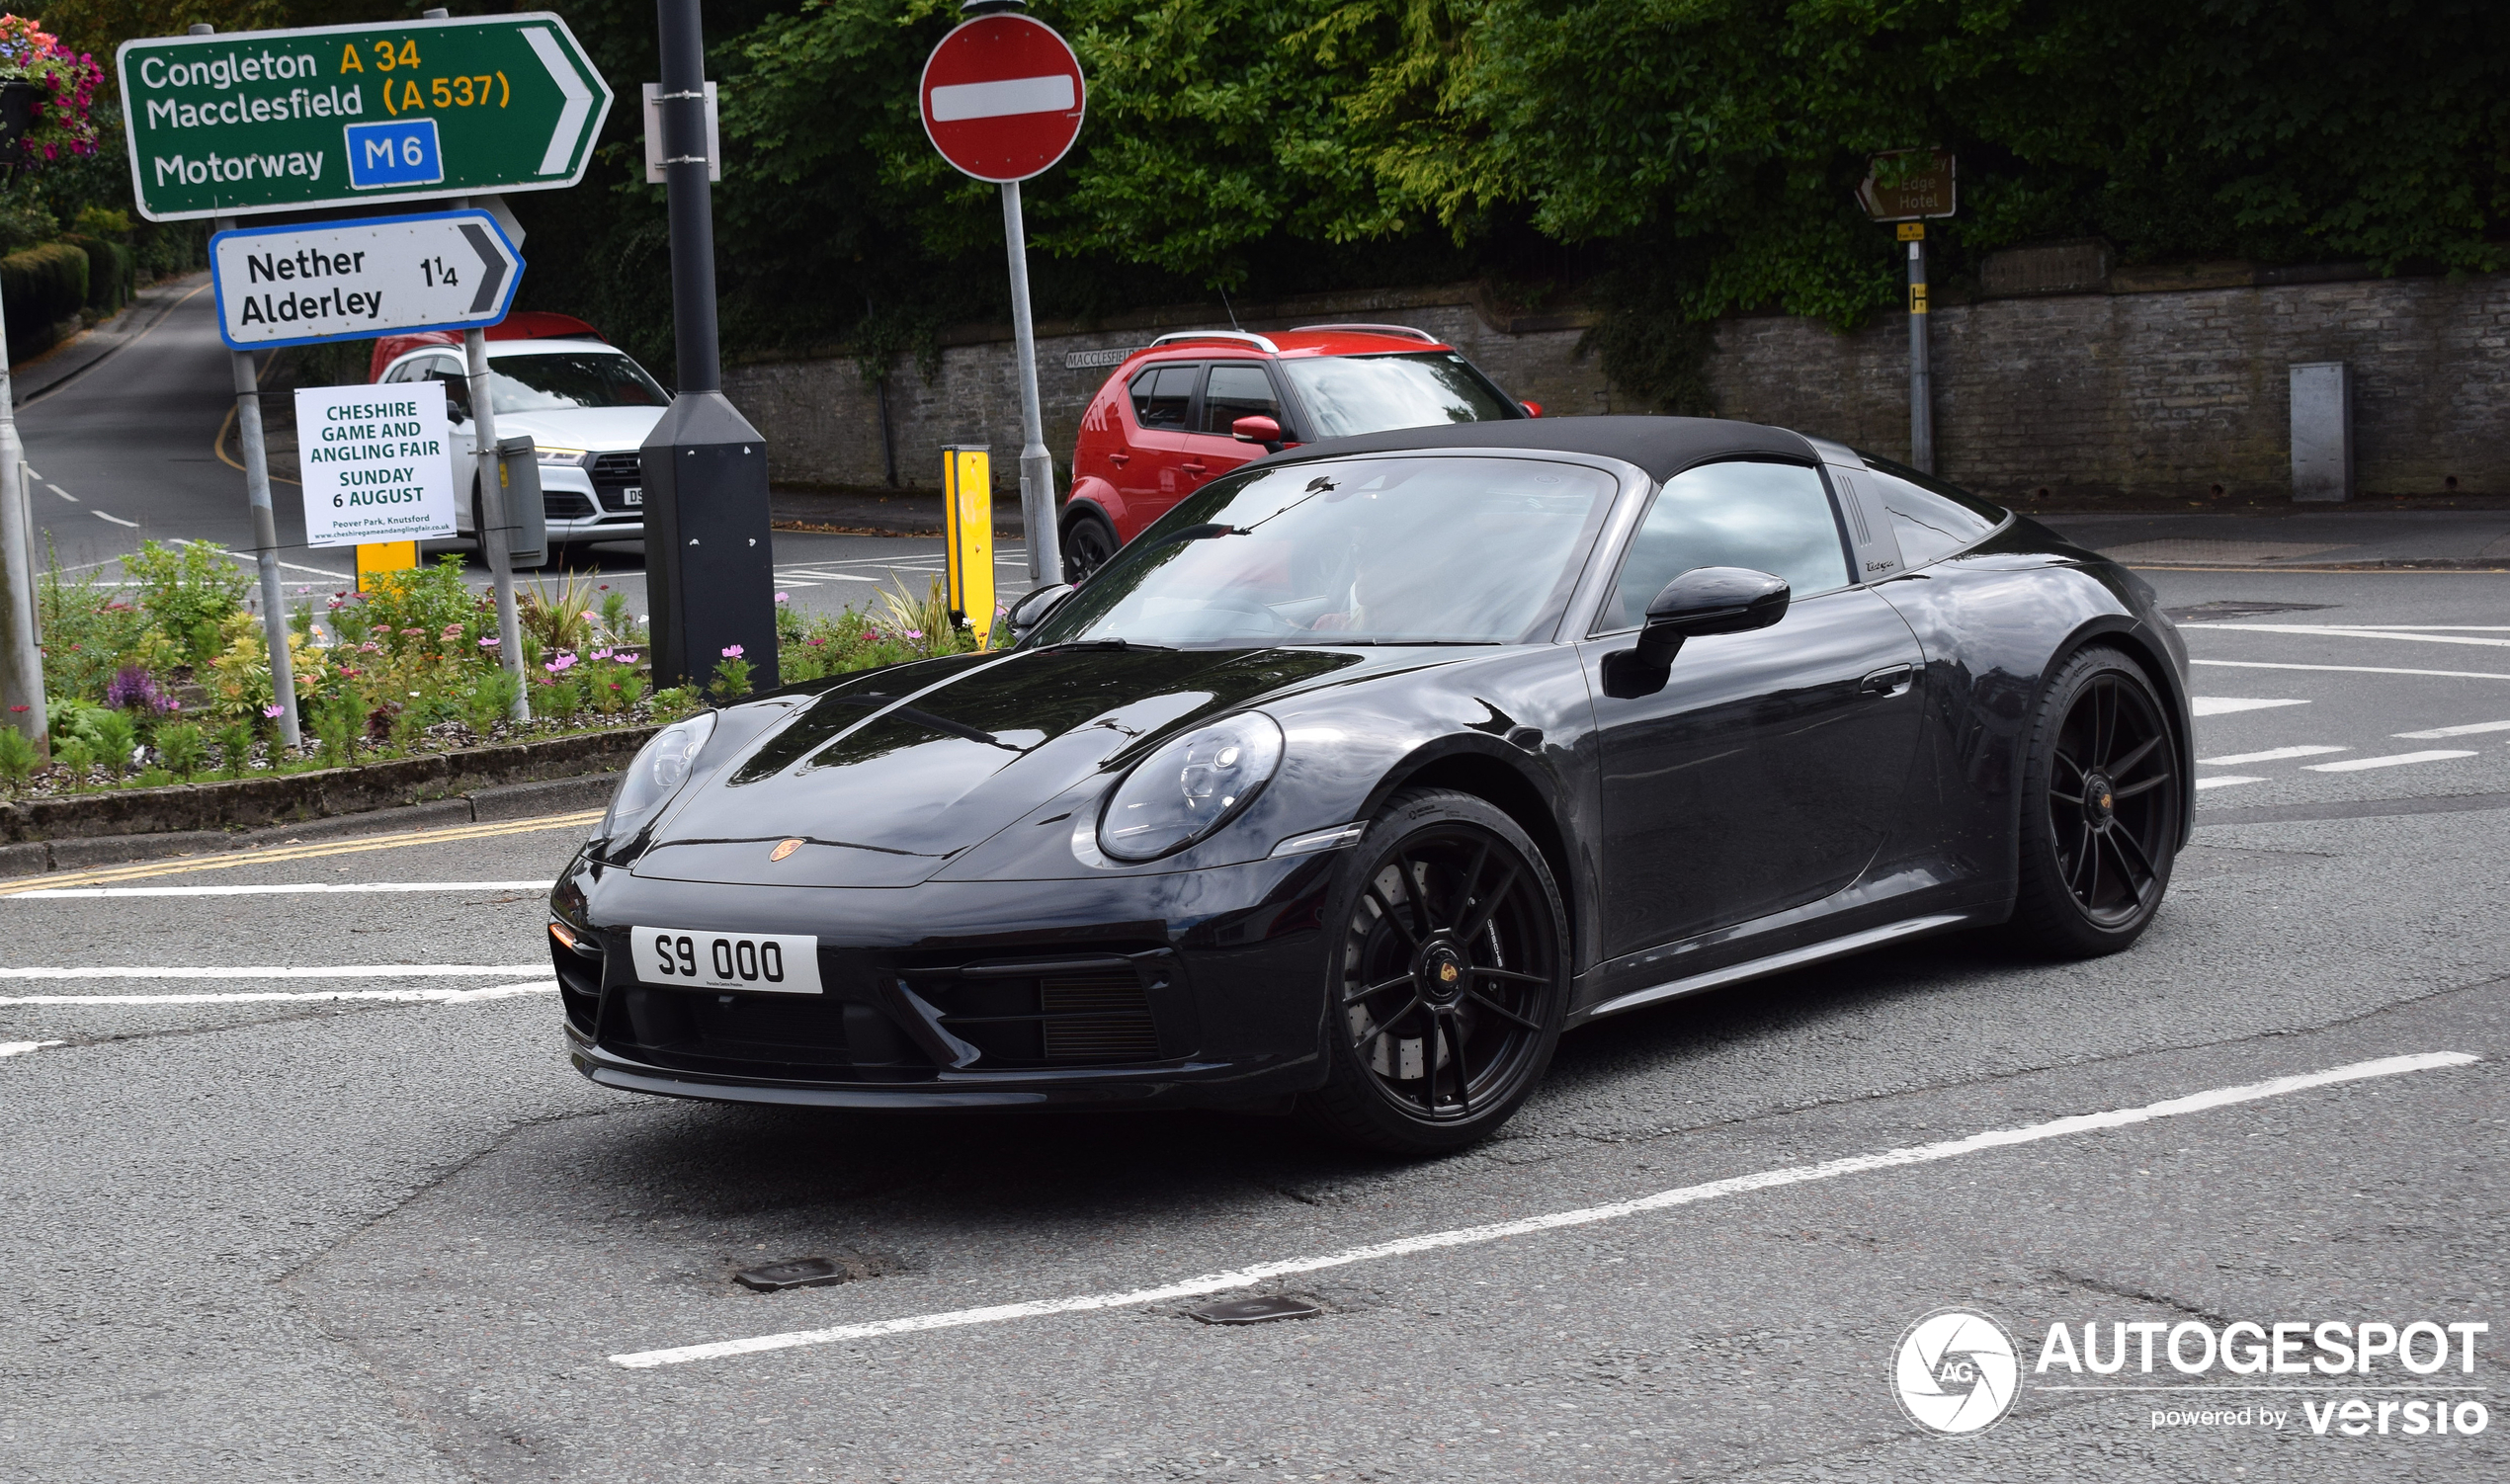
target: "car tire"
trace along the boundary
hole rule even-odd
[[[1328,903],[1323,1044],[1328,1070],[1324,1086],[1300,1098],[1299,1113],[1312,1128],[1340,1142],[1413,1158],[1446,1153],[1480,1141],[1507,1120],[1540,1082],[1555,1047],[1568,1003],[1569,940],[1560,890],[1540,851],[1511,817],[1479,797],[1444,789],[1408,789],[1395,794],[1349,853]]]
[[[1061,543],[1065,582],[1079,583],[1111,558],[1122,544],[1111,522],[1096,511],[1086,509],[1069,518],[1063,525]]]
[[[2183,823],[2178,743],[2167,706],[2141,668],[2117,648],[2095,644],[2063,661],[2044,692],[2033,720],[2022,780],[2017,900],[2007,935],[2027,949],[2056,957],[2081,958],[2117,952],[2133,945],[2148,927],[2166,891]]]

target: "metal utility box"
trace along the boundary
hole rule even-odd
[[[529,434],[498,439],[497,448],[500,485],[505,509],[504,522],[509,560],[516,567],[539,567],[546,561],[545,508],[539,476],[536,442]]]
[[[2349,366],[2344,362],[2294,364],[2290,367],[2292,486],[2295,502],[2343,502],[2354,494],[2354,446]]]

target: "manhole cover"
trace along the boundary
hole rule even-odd
[[[1200,1322],[1216,1325],[1240,1325],[1318,1317],[1323,1311],[1314,1301],[1291,1295],[1268,1295],[1259,1297],[1220,1300],[1187,1309],[1184,1313]]]
[[[2284,603],[2275,602],[2226,600],[2208,602],[2200,605],[2164,610],[2165,616],[2178,622],[2231,619],[2288,613],[2324,610],[2328,605]]]
[[[765,1292],[837,1283],[872,1275],[838,1259],[823,1257],[812,1257],[736,1271],[733,1280],[755,1290]]]

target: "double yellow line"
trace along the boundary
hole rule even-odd
[[[588,826],[598,822],[606,811],[598,809],[531,819],[408,831],[328,843],[242,850],[210,856],[184,857],[124,866],[69,873],[46,873],[0,884],[0,896],[63,887],[101,885],[162,875],[280,863],[414,846],[433,845]]]

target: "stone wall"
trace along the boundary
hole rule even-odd
[[[2355,374],[2358,488],[2367,493],[2483,493],[2510,492],[2510,277],[2378,279],[2337,270],[2259,272],[2239,263],[2113,270],[2099,244],[2068,243],[1996,255],[1980,277],[1995,296],[1939,297],[1931,328],[1939,469],[1985,491],[2110,492],[2277,495],[2289,492],[2289,365],[2346,360]],[[1734,316],[1719,323],[1710,372],[1721,415],[1786,426],[1903,457],[1908,445],[1906,320],[1896,314],[1849,335],[1794,316]],[[1256,331],[1333,319],[1412,324],[1460,347],[1508,390],[1555,415],[1630,410],[1576,347],[1586,318],[1578,312],[1515,313],[1469,286],[1237,306],[1239,323]],[[878,397],[848,357],[834,354],[727,367],[726,390],[769,438],[776,481],[793,486],[877,486],[884,483]],[[998,483],[1015,488],[1020,426],[1007,328],[971,327],[950,336],[931,383],[902,356],[889,376],[889,433],[901,486],[935,488],[944,443],[991,443]],[[1082,411],[1110,369],[1067,366],[1067,358],[1136,346],[1167,330],[1226,326],[1219,306],[1178,306],[1089,326],[1041,324],[1038,345],[1048,447],[1062,472]]]

